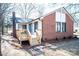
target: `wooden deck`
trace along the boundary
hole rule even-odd
[[[16,33],[17,37],[20,41],[21,44],[21,41],[27,41],[28,40],[31,46],[37,45],[41,44],[41,37],[42,37],[41,33],[38,33],[42,31],[36,31],[36,35],[31,35],[31,33],[29,31],[25,30],[17,30]]]

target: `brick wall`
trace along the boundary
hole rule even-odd
[[[44,17],[43,22],[42,20],[43,24],[43,29],[42,27],[43,33],[42,32],[43,37],[42,35],[44,41],[45,40],[53,40],[57,38],[59,39],[64,37],[68,37],[73,35],[73,22],[69,15],[67,13],[66,16],[66,32],[56,32],[55,29],[56,25],[55,18],[55,12],[53,13],[48,15]]]

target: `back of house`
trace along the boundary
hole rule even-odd
[[[43,40],[46,40],[44,41],[49,40],[59,39],[71,37],[73,36],[73,21],[71,16],[64,8],[60,8],[56,10],[45,16],[42,21],[42,36]]]

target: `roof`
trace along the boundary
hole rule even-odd
[[[16,23],[28,22],[32,21],[32,19],[26,18],[27,19],[16,17]]]
[[[18,23],[27,23],[37,20],[41,20],[43,18],[41,17],[35,19],[27,18],[26,19],[24,18],[17,17],[16,18],[15,22]],[[11,17],[10,19],[12,19]]]

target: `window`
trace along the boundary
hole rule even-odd
[[[62,32],[66,32],[66,23],[62,23]]]
[[[35,32],[38,28],[38,22],[35,22],[34,25],[34,30]]]
[[[56,32],[61,32],[61,22],[56,22]]]
[[[56,22],[56,32],[66,32],[66,23],[62,22]]]
[[[22,25],[23,30],[24,29],[27,29],[27,26],[26,25]]]

